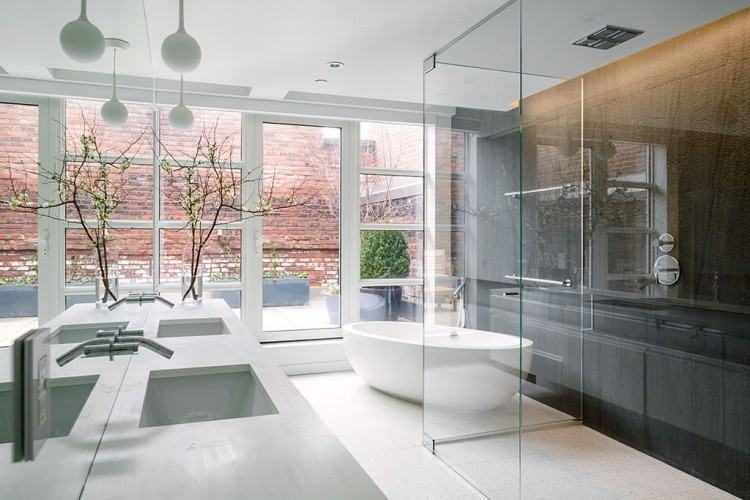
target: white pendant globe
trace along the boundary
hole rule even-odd
[[[170,123],[175,129],[182,130],[186,130],[192,127],[194,119],[192,111],[184,105],[184,85],[183,76],[181,73],[180,78],[180,96],[178,105],[171,110],[168,118]]]
[[[183,104],[179,104],[170,111],[169,116],[169,122],[175,129],[182,130],[186,130],[192,127],[194,120],[193,112]]]
[[[88,19],[86,13],[86,0],[81,0],[81,12],[79,18],[68,23],[63,27],[60,33],[59,38],[62,49],[66,54],[74,60],[83,63],[89,63],[94,62],[101,58],[105,50],[105,41],[102,32],[93,24]]]
[[[103,105],[100,112],[103,120],[109,125],[114,126],[121,126],[128,120],[128,111],[126,106],[115,97],[113,97]]]
[[[162,59],[171,70],[181,73],[187,73],[197,68],[200,63],[202,54],[201,49],[197,41],[185,31],[184,22],[184,9],[183,0],[179,0],[179,23],[178,30],[164,39],[161,48]]]
[[[100,111],[102,117],[105,122],[112,126],[121,126],[128,120],[128,111],[126,106],[117,99],[117,50],[127,50],[130,46],[129,42],[122,39],[114,38],[106,38],[106,46],[113,48],[113,62],[112,85],[112,95],[110,100],[104,103]]]

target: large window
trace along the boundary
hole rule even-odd
[[[174,166],[188,164],[195,157],[205,153],[207,143],[218,144],[224,167],[233,169],[239,179],[247,168],[243,160],[243,137],[242,116],[239,112],[193,109],[194,123],[190,130],[176,130],[168,123],[168,109],[159,109],[159,128],[158,153],[160,162],[165,161]],[[159,216],[157,221],[159,253],[155,255],[158,287],[163,295],[176,302],[180,300],[180,278],[189,261],[187,233],[184,229],[187,223],[187,216],[180,206],[179,196],[183,181],[176,170],[172,176],[159,171]],[[224,210],[215,231],[202,253],[200,274],[204,277],[204,298],[223,298],[238,316],[242,316],[242,221],[237,213]],[[211,179],[209,168],[198,167],[198,175],[202,179]],[[204,230],[211,226],[208,214],[204,214]],[[198,151],[199,143],[203,145],[202,153]]]
[[[111,228],[107,230],[108,246],[111,261],[116,263],[122,293],[134,289],[150,289],[153,285],[153,252],[152,223],[154,210],[153,189],[154,183],[152,117],[151,106],[128,104],[129,119],[122,127],[112,127],[102,121],[99,114],[100,102],[70,99],[65,102],[65,145],[64,160],[67,175],[96,176],[97,164],[83,164],[81,136],[85,134],[94,136],[97,150],[92,154],[105,162],[114,160],[124,153],[134,160],[123,176],[111,175],[112,189],[119,189],[123,201],[113,215]],[[64,280],[65,307],[84,302],[94,302],[92,287],[97,274],[96,258],[93,248],[80,226],[76,210],[69,206],[65,214],[68,223],[64,233]],[[85,196],[80,207],[87,224],[94,225],[93,204]]]
[[[274,205],[292,204],[259,219],[242,219],[237,212],[225,212],[201,258],[205,298],[223,298],[263,341],[339,337],[341,324],[359,319],[422,321],[424,218],[422,125],[262,117],[254,117],[237,112],[193,108],[194,126],[185,132],[171,129],[167,109],[128,102],[129,120],[122,127],[110,127],[99,118],[100,101],[60,100],[64,149],[57,157],[68,175],[96,176],[97,161],[83,162],[81,133],[95,133],[98,157],[109,162],[125,151],[132,160],[127,170],[117,177],[122,199],[107,229],[109,259],[116,261],[120,293],[152,289],[177,302],[180,298],[180,277],[185,271],[187,217],[175,195],[185,183],[177,174],[165,174],[162,162],[183,163],[195,155],[197,143],[203,135],[222,144],[224,156],[239,175],[251,174],[259,181],[242,187],[243,205],[269,201]],[[67,207],[61,222],[52,222],[60,245],[52,272],[63,286],[60,307],[94,301],[93,286],[98,270],[95,252],[80,225],[78,211]],[[3,219],[3,253],[0,265],[0,285],[36,284],[36,216],[15,213]],[[39,128],[30,117],[37,114],[35,107],[3,104],[0,120],[9,121],[9,109],[28,130],[5,124],[0,142],[3,154],[16,163],[22,157],[34,168]],[[94,200],[83,199],[79,205],[87,224],[94,223]],[[459,191],[463,188],[455,181],[451,188]],[[24,226],[23,234],[13,229]]]
[[[124,200],[115,213],[108,235],[112,260],[116,262],[122,291],[157,289],[169,299],[179,300],[179,279],[185,257],[185,232],[179,230],[185,226],[187,218],[172,195],[180,180],[163,175],[159,167],[161,161],[167,159],[172,162],[185,161],[195,153],[199,138],[205,134],[225,145],[225,152],[239,172],[243,169],[241,113],[194,109],[195,121],[191,130],[175,132],[168,123],[166,110],[154,113],[151,106],[128,104],[129,115],[127,123],[120,127],[109,127],[99,117],[99,101],[67,100],[65,107],[65,159],[67,173],[79,169],[85,176],[94,166],[80,164],[80,135],[93,131],[104,159],[116,157],[126,150],[134,159],[125,176],[118,181]],[[203,256],[206,297],[221,296],[239,313],[241,292],[241,241],[239,221],[224,220]],[[70,222],[65,232],[65,307],[94,300],[91,287],[96,275],[96,259],[90,244],[77,224],[75,210],[69,209],[66,216]],[[84,201],[82,210],[87,220],[92,208]]]
[[[22,213],[0,204],[0,346],[8,345],[15,337],[36,325],[38,276],[37,253],[38,217],[34,214]],[[39,123],[37,106],[6,103],[0,103],[0,195],[7,199],[12,196],[11,181],[30,187],[29,194],[32,199],[37,199],[37,166]]]
[[[327,329],[339,327],[341,322],[340,291],[340,238],[341,128],[281,123],[262,123],[263,197],[278,206],[295,205],[275,211],[262,219],[263,245],[262,303],[263,307],[263,331],[270,332]],[[332,336],[323,332],[319,336]]]
[[[416,125],[362,122],[360,126],[359,155],[360,217],[360,270],[359,315],[362,320],[422,321],[423,273],[423,167],[422,126]]]

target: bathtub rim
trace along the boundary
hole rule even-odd
[[[430,327],[437,331],[431,334],[439,337],[444,333],[447,335],[450,331],[455,330],[477,333],[483,335],[500,335],[518,340],[507,345],[498,345],[494,346],[482,345],[465,345],[424,344],[424,323],[416,323],[393,321],[360,321],[346,324],[342,328],[345,340],[347,334],[356,335],[370,338],[374,340],[417,346],[422,346],[435,349],[468,350],[520,350],[533,348],[533,342],[531,339],[519,337],[511,334],[464,328],[442,326]],[[356,328],[362,325],[375,324],[397,324],[407,326],[414,326],[419,325],[420,334],[418,341],[391,336],[370,332]]]

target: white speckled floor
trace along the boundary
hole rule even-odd
[[[420,406],[388,396],[370,388],[353,371],[291,377],[292,381],[390,500],[481,500],[486,498],[421,445],[422,427],[422,410]],[[523,433],[522,487],[524,500],[729,500],[736,498],[695,478],[580,425],[567,425]],[[439,445],[438,450],[442,457],[474,481],[492,500],[518,499],[518,434],[501,436]]]

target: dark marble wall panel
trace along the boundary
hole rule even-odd
[[[523,184],[532,188],[584,180],[583,189],[523,203],[525,239],[537,247],[524,246],[524,275],[553,279],[569,274],[574,286],[569,290],[539,290],[523,296],[523,332],[565,361],[560,369],[539,365],[541,383],[547,377],[564,386],[576,360],[567,349],[563,325],[583,328],[583,422],[590,426],[744,498],[750,498],[750,230],[750,8],[597,69],[524,100]],[[672,287],[657,284],[648,272],[660,253],[655,242],[662,231],[675,235],[676,246],[671,253],[681,264],[681,279]],[[492,320],[501,323],[504,311],[513,311],[507,299],[491,301]],[[574,248],[565,234],[576,234],[574,222],[584,224],[583,248]],[[568,312],[582,309],[594,322],[577,326]],[[624,229],[643,238],[613,237]],[[646,155],[625,154],[639,147],[647,151]],[[622,181],[648,184],[623,186]],[[575,91],[583,85],[585,98]]]

